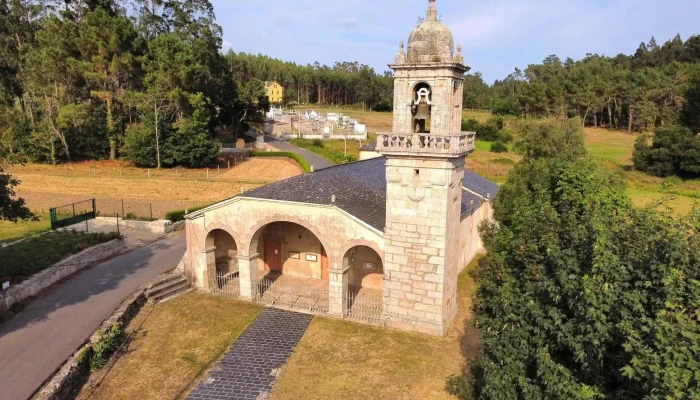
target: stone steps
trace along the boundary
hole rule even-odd
[[[150,285],[146,292],[146,296],[149,302],[156,303],[161,303],[173,299],[189,292],[192,290],[191,285],[187,279],[184,276],[176,274],[172,274]]]

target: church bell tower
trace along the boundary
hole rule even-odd
[[[410,34],[407,53],[402,42],[394,62],[388,66],[394,71],[394,95],[393,132],[378,133],[377,151],[385,156],[387,188],[386,199],[384,317],[388,325],[438,335],[445,335],[457,312],[456,292],[459,267],[459,244],[462,190],[465,157],[474,150],[474,132],[461,132],[464,75],[469,69],[464,63],[459,46],[455,56],[453,37],[449,29],[438,20],[435,0],[430,0],[426,18]]]

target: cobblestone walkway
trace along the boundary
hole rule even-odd
[[[221,400],[225,399],[238,400],[255,400],[260,395],[270,391],[278,373],[278,369],[283,365],[306,330],[313,316],[271,308],[265,308],[224,355],[216,366],[187,398],[193,400]]]

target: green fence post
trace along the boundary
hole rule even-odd
[[[124,199],[122,199],[122,217],[123,219],[125,215],[124,208]]]

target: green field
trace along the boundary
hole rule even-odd
[[[0,221],[0,243],[9,243],[25,237],[30,236],[50,230],[50,219],[48,214],[38,214],[39,220],[37,221],[21,221],[17,223],[6,221]]]
[[[23,241],[4,248],[0,248],[0,260],[4,260],[0,266],[0,277],[10,278],[13,283],[17,283],[37,272],[49,267],[64,258],[98,244],[118,238],[120,234],[114,233],[87,233],[72,231],[56,231],[29,238]]]

